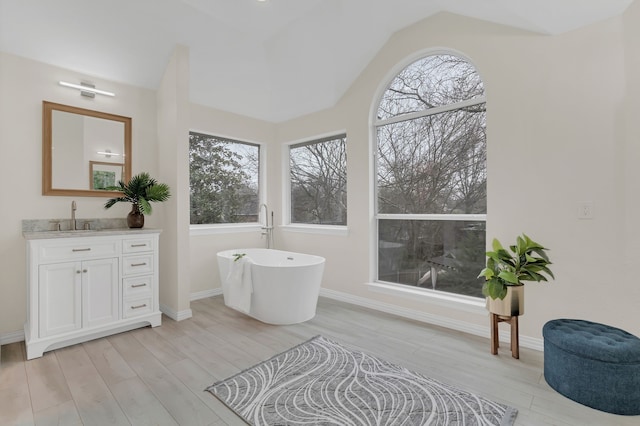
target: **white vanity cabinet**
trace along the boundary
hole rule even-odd
[[[123,230],[119,231],[99,231],[75,234],[39,233],[25,233],[27,241],[28,295],[27,321],[25,325],[25,340],[28,359],[40,357],[46,351],[147,325],[158,326],[161,322],[158,295],[158,230]]]

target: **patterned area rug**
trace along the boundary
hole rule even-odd
[[[304,343],[227,379],[206,388],[250,425],[457,425],[513,425],[518,410],[458,389],[358,351],[350,350],[321,336],[317,336]]]

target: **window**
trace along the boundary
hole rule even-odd
[[[190,224],[213,224],[257,222],[259,201],[260,149],[259,145],[194,132],[190,132]]]
[[[481,298],[482,280],[476,277],[485,263],[486,183],[486,108],[483,83],[474,67],[463,58],[450,54],[439,54],[425,57],[404,68],[392,81],[383,94],[378,107],[375,125],[377,146],[375,166],[377,244],[377,280]]]
[[[335,136],[298,144],[290,145],[289,152],[291,223],[317,224],[324,225],[347,225],[346,134]]]

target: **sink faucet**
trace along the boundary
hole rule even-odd
[[[77,205],[75,199],[73,202],[72,200],[71,210],[71,214],[70,229],[73,230],[77,230],[76,223],[75,213],[77,209]]]

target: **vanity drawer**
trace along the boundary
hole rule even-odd
[[[151,295],[147,297],[142,297],[130,299],[125,299],[123,303],[123,318],[129,318],[150,313],[153,311],[153,299]]]
[[[152,290],[153,276],[148,274],[147,276],[133,277],[123,279],[123,298],[146,296],[151,295]]]
[[[123,253],[125,254],[142,252],[153,251],[154,249],[154,239],[150,237],[142,237],[134,239],[128,239],[123,241]]]
[[[154,270],[154,266],[153,261],[154,257],[152,253],[140,255],[132,256],[123,256],[123,276],[135,275],[148,273],[152,273]]]
[[[40,263],[48,263],[67,260],[72,260],[84,258],[110,257],[119,255],[119,242],[115,240],[98,241],[81,238],[77,239],[62,241],[48,242],[40,244],[38,252]]]

